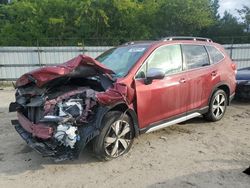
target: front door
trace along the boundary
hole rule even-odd
[[[144,128],[154,123],[166,120],[177,115],[184,114],[185,116],[186,110],[186,106],[188,98],[188,88],[186,82],[188,78],[186,73],[182,73],[182,57],[180,45],[167,45],[158,48],[152,53],[138,72],[135,79],[135,83],[137,103],[137,111],[139,123],[140,128]],[[159,80],[153,80],[151,84],[145,84],[145,76],[148,70],[153,68],[157,68],[163,70],[166,74],[164,78]]]

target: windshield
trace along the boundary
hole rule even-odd
[[[116,74],[115,77],[124,77],[129,71],[137,61],[144,53],[148,47],[150,45],[147,45],[143,44],[145,45],[140,45],[128,46],[120,47],[111,49],[106,52],[105,52],[95,59],[98,61],[103,64],[108,68],[110,69]]]

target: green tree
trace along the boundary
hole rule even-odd
[[[157,36],[178,35],[197,35],[203,28],[208,27],[213,24],[213,20],[212,13],[210,5],[210,1],[204,0],[195,0],[197,1],[191,0],[162,0],[159,5],[159,10],[157,11],[156,20],[155,18],[156,23]]]
[[[244,24],[239,23],[239,21],[229,13],[225,13],[224,18],[220,18],[218,12],[219,5],[218,0],[73,0],[15,0],[9,4],[0,4],[0,45],[38,45],[70,45],[74,45],[81,44],[83,39],[86,45],[113,45],[131,40],[157,39],[171,35],[190,35],[215,36],[226,36],[241,35],[245,26],[245,31],[249,31],[249,8],[244,7],[244,9],[239,10],[243,20]]]
[[[245,28],[245,29],[247,33],[250,32],[250,8],[246,6],[245,5],[242,9],[238,10],[238,12],[240,15],[243,21]]]

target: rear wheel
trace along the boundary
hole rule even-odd
[[[104,126],[100,134],[95,138],[93,146],[94,147],[94,151],[98,158],[109,160],[116,158],[128,152],[132,145],[134,136],[134,130],[132,122],[129,116],[120,112],[116,111],[112,111],[107,113],[103,121]]]
[[[210,101],[209,108],[209,110],[207,114],[205,114],[205,118],[210,121],[218,121],[223,118],[224,115],[226,110],[228,98],[226,92],[220,89],[216,90],[218,91],[215,91]]]

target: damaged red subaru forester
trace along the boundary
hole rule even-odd
[[[196,37],[169,37],[159,41],[131,42],[109,50],[95,59],[81,55],[65,63],[56,66],[44,67],[25,74],[16,81],[16,101],[10,104],[9,112],[17,111],[17,120],[11,120],[16,130],[29,146],[44,156],[51,157],[58,161],[77,158],[87,143],[91,142],[94,151],[99,158],[109,160],[120,156],[128,152],[135,137],[142,133],[148,133],[202,115],[210,121],[217,121],[222,118],[235,92],[236,82],[235,78],[236,66],[227,55],[221,45],[213,42],[209,39]]]

